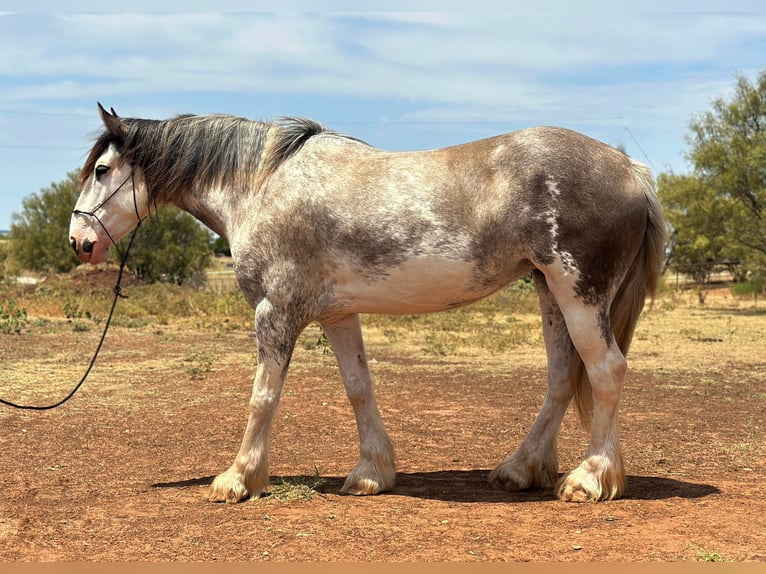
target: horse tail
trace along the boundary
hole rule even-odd
[[[615,296],[610,309],[610,321],[615,340],[624,356],[627,355],[638,319],[648,295],[653,300],[656,293],[665,258],[665,249],[666,229],[652,174],[646,166],[639,162],[631,160],[631,165],[636,184],[643,192],[647,201],[647,220],[643,240]],[[581,421],[586,428],[590,428],[593,404],[591,388],[585,367],[578,353],[574,352],[570,364],[570,378],[574,383],[574,399]]]

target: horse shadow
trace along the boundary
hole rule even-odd
[[[492,488],[488,483],[489,470],[451,470],[423,472],[398,472],[396,487],[392,491],[382,494],[448,502],[469,503],[522,503],[552,501],[557,500],[552,489],[545,489],[511,492]],[[665,477],[629,475],[627,479],[627,488],[622,500],[663,500],[672,498],[697,499],[721,493],[720,489],[712,485],[701,483],[694,483]],[[312,488],[321,495],[338,495],[345,479],[337,476],[295,475],[291,476],[271,476],[271,483],[280,482],[316,485]],[[153,488],[179,488],[207,486],[213,483],[214,475],[184,480],[151,484]]]

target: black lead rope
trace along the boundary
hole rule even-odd
[[[88,377],[97,359],[107,334],[115,309],[118,299],[127,297],[122,293],[121,283],[129,252],[142,221],[139,215],[138,223],[132,232],[130,240],[124,253],[120,252],[120,266],[116,282],[113,288],[114,296],[104,329],[94,354],[85,372],[79,382],[64,398],[53,404],[41,406],[35,405],[22,405],[0,398],[0,404],[16,409],[40,411],[51,410],[64,404],[75,395]],[[106,200],[90,212],[73,211],[74,213],[93,216],[104,229],[112,242],[119,251],[119,248],[110,235],[99,218],[93,213],[113,196],[109,196]],[[134,200],[134,205],[138,214],[135,195],[135,185],[133,190]]]

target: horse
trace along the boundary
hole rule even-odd
[[[341,487],[344,494],[373,495],[395,488],[395,453],[378,409],[361,330],[360,314],[411,314],[443,311],[472,303],[531,273],[539,301],[547,362],[547,392],[540,411],[518,450],[489,473],[490,485],[506,490],[553,489],[558,500],[578,502],[610,500],[625,494],[625,472],[619,437],[619,404],[627,368],[626,356],[644,302],[655,293],[664,258],[665,226],[651,170],[623,152],[580,133],[557,127],[532,127],[460,145],[424,151],[387,152],[309,119],[286,117],[267,122],[229,115],[182,115],[163,120],[121,117],[97,104],[103,126],[81,170],[82,189],[71,217],[69,240],[80,261],[95,264],[107,260],[109,248],[164,204],[180,207],[229,242],[238,286],[253,309],[258,358],[245,432],[233,464],[212,481],[208,500],[232,503],[260,496],[267,491],[270,432],[296,341],[307,325],[318,322],[335,354],[357,424],[360,457]],[[559,476],[556,438],[563,416],[572,401],[591,434],[580,465]]]

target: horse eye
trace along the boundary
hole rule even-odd
[[[104,175],[110,170],[110,167],[106,165],[98,165],[95,169],[95,175],[97,180]]]

